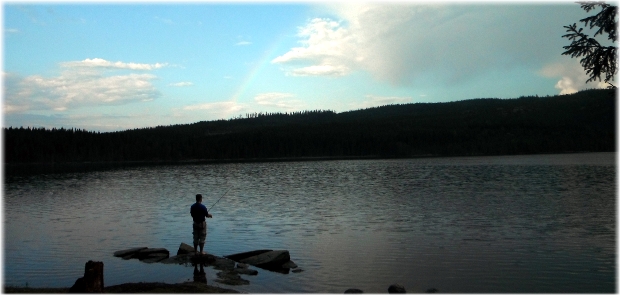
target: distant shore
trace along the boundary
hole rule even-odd
[[[139,283],[127,283],[105,287],[104,288],[104,293],[241,293],[235,290],[213,286],[202,283],[189,282],[173,284],[159,283],[149,283],[141,282]],[[3,293],[69,293],[69,287],[63,288],[40,288],[4,286]]]

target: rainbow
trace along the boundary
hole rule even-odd
[[[237,103],[247,90],[253,83],[256,79],[259,74],[275,57],[273,56],[280,47],[282,41],[286,35],[282,33],[271,46],[265,52],[261,57],[258,62],[248,73],[245,77],[243,81],[239,86],[231,97],[231,101]]]

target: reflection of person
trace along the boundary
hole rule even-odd
[[[197,265],[199,264],[194,264],[194,272],[193,274],[194,282],[207,283],[206,272],[205,274],[204,268],[202,263],[200,263],[200,270],[198,270]]]
[[[203,250],[206,238],[206,233],[207,229],[206,218],[212,218],[212,215],[208,213],[207,209],[202,203],[202,195],[197,193],[196,198],[196,203],[192,205],[190,209],[190,213],[193,219],[193,241],[195,253],[205,254]],[[200,252],[198,252],[198,245],[200,245]]]

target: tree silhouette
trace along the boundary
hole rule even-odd
[[[576,23],[564,27],[568,34],[561,36],[572,41],[570,45],[562,47],[566,50],[562,55],[569,55],[574,58],[583,56],[580,62],[589,77],[586,83],[597,80],[601,81],[601,75],[604,75],[604,82],[609,84],[611,89],[616,87],[608,81],[613,81],[617,70],[617,48],[614,44],[617,40],[617,22],[616,18],[617,14],[617,7],[603,2],[576,2],[581,4],[581,8],[589,12],[600,6],[601,10],[598,14],[584,18],[579,21],[586,27],[593,29],[597,28],[592,38],[584,33],[582,28],[578,28]],[[614,45],[604,46],[599,43],[594,37],[605,34],[606,33]]]

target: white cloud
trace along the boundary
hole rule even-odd
[[[263,106],[279,108],[291,111],[294,110],[300,109],[303,107],[303,103],[301,100],[295,99],[295,95],[290,93],[272,92],[268,93],[264,93],[256,95],[254,99],[256,103]]]
[[[162,95],[150,82],[158,78],[151,74],[140,74],[132,73],[121,75],[107,75],[106,69],[118,67],[133,69],[142,69],[138,64],[117,62],[114,66],[107,66],[99,60],[92,63],[92,61],[79,64],[64,63],[60,65],[67,68],[57,76],[47,77],[39,75],[33,75],[24,77],[9,73],[4,73],[5,88],[4,93],[4,103],[3,112],[8,113],[14,113],[27,112],[33,110],[42,110],[62,112],[69,109],[107,105],[118,105],[133,102],[150,101]]]
[[[8,28],[4,29],[4,32],[7,33],[18,33],[19,31],[18,29],[12,28]]]
[[[220,113],[229,114],[241,111],[247,108],[246,104],[242,104],[232,101],[228,101],[224,102],[205,103],[186,106],[181,109],[187,111],[208,111],[214,113]]]
[[[344,76],[349,74],[350,70],[348,67],[341,65],[337,66],[327,65],[314,65],[316,66],[311,66],[295,69],[292,70],[289,74],[293,76]]]
[[[237,43],[234,45],[239,46],[245,46],[253,44],[251,43],[253,42],[245,41],[241,41]]]
[[[60,63],[61,67],[74,68],[99,68],[118,69],[141,70],[152,70],[162,68],[167,66],[167,63],[144,64],[129,62],[131,63],[126,63],[118,61],[116,62],[112,62],[99,58],[95,58],[93,59],[87,59],[80,61],[76,61],[66,62]]]
[[[556,83],[555,88],[559,90],[561,95],[574,93],[588,88],[605,88],[609,85],[607,83],[597,81],[586,83],[589,78],[588,76],[580,64],[578,60],[574,59],[569,60],[569,61],[562,63],[561,62],[549,64],[543,67],[539,72],[542,76],[550,78],[560,78],[560,80]]]
[[[176,87],[186,87],[195,85],[191,82],[179,82],[177,83],[173,83],[169,84],[169,86]]]
[[[355,71],[367,71],[379,80],[387,81],[395,85],[411,85],[420,77],[426,77],[448,84],[459,82],[485,74],[494,69],[508,70],[525,66],[535,68],[551,57],[557,57],[563,40],[549,40],[549,36],[556,36],[560,39],[567,21],[566,7],[575,8],[567,5],[477,4],[479,5],[416,3],[358,4],[347,2],[330,6],[339,19],[315,18],[298,29],[299,45],[272,60],[276,64],[287,65],[283,69],[290,75],[308,75],[323,76],[346,75]]]

